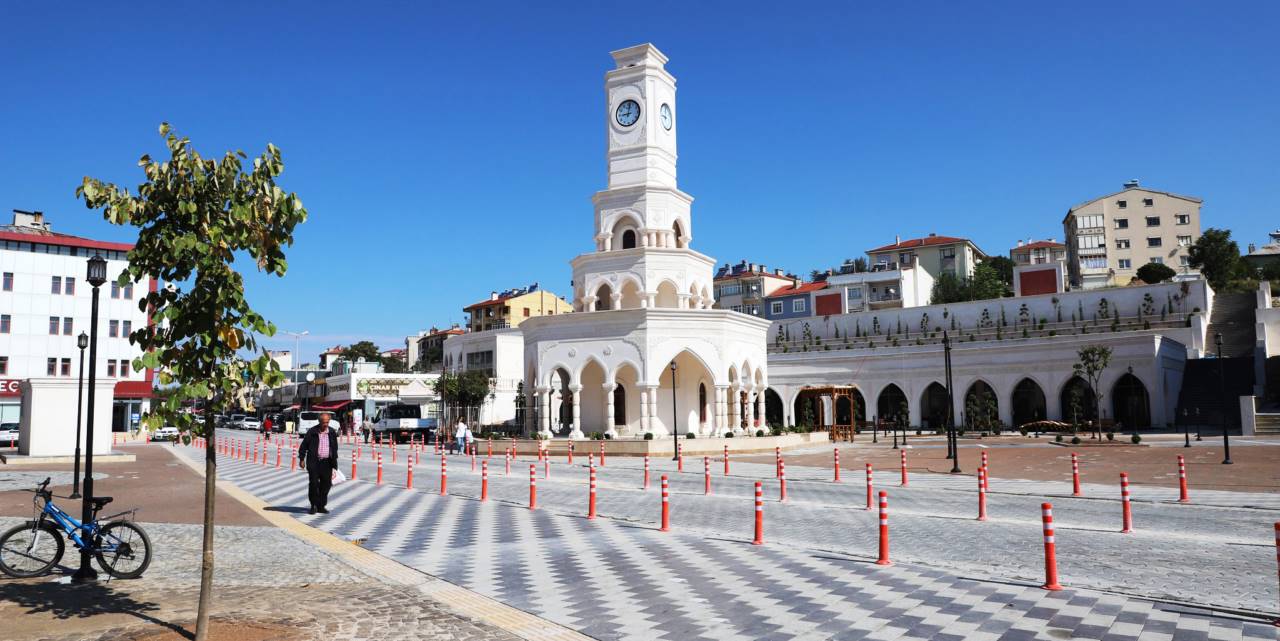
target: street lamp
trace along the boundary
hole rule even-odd
[[[677,363],[673,360],[670,364],[670,369],[672,376],[673,415],[673,424],[672,428],[673,438],[673,461],[677,461],[679,457],[678,411],[677,405],[676,380]]]
[[[1221,413],[1221,419],[1224,444],[1224,459],[1222,464],[1232,464],[1229,447],[1229,440],[1227,420],[1227,412],[1229,405],[1225,390],[1225,387],[1222,346],[1222,336],[1221,332],[1215,332],[1215,343],[1218,362],[1220,394],[1222,404]]]
[[[80,458],[81,454],[82,405],[84,382],[84,351],[89,342],[88,336],[82,331],[77,339],[77,345],[80,351],[77,406],[76,433],[76,440],[74,458],[73,485],[73,491],[68,498],[73,499],[81,498],[79,487]]]
[[[1189,425],[1189,409],[1184,408],[1183,412],[1184,434],[1184,448],[1190,448]]]
[[[948,333],[944,330],[943,342],[944,350],[944,360],[947,400],[946,417],[946,424],[948,431],[948,441],[953,463],[951,473],[961,473],[958,461],[958,434],[954,424],[954,413],[952,368],[951,357],[951,344]]]
[[[93,486],[92,469],[94,442],[94,427],[96,391],[96,361],[98,338],[99,289],[107,280],[106,270],[108,262],[97,253],[87,261],[86,281],[92,286],[89,346],[89,381],[85,435],[86,444],[81,521],[84,526],[88,525],[93,516]],[[89,546],[81,547],[79,568],[72,577],[72,581],[78,583],[95,581],[98,573],[92,568]],[[82,529],[82,536],[87,535],[88,529]]]

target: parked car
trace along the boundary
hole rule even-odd
[[[255,431],[261,431],[261,422],[258,418],[250,416],[245,416],[240,423],[240,429]]]
[[[243,422],[246,417],[244,414],[232,414],[227,421],[227,427],[234,429],[245,429]]]
[[[152,436],[152,440],[163,441],[178,440],[180,433],[177,427],[170,426],[164,426],[155,431]]]
[[[5,423],[0,423],[0,446],[8,447],[12,446],[16,447],[19,442],[19,423],[15,422],[7,422]]]

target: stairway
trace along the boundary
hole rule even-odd
[[[1227,422],[1231,429],[1238,432],[1240,428],[1239,396],[1252,394],[1254,379],[1253,356],[1220,359],[1212,358],[1193,359],[1186,361],[1176,412],[1176,423],[1180,426],[1185,423],[1193,427],[1200,426],[1210,431],[1221,430],[1224,408]],[[1223,385],[1219,383],[1219,367],[1220,363]],[[1224,353],[1227,343],[1224,332]]]
[[[1216,353],[1215,336],[1219,331],[1222,335],[1222,355],[1229,357],[1253,357],[1255,345],[1255,312],[1256,298],[1254,292],[1219,294],[1215,297],[1207,333],[1207,350]]]
[[[1280,414],[1256,414],[1255,431],[1258,435],[1268,434],[1280,434]]]

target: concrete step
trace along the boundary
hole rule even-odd
[[[1255,431],[1256,434],[1280,434],[1280,414],[1256,414]]]

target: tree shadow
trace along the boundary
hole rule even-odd
[[[262,508],[264,511],[281,512],[295,514],[303,514],[308,513],[309,509],[296,506],[270,506]]]
[[[158,611],[159,606],[152,601],[139,600],[104,583],[80,585],[46,581],[34,583],[23,581],[0,581],[0,601],[7,601],[26,609],[25,614],[48,614],[58,619],[86,618],[109,614],[127,614],[157,626],[166,628],[189,639],[194,639],[194,635],[181,626],[156,618],[147,613]]]

